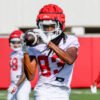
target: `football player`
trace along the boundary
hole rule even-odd
[[[42,42],[32,47],[27,48],[29,49],[25,49],[26,47],[25,45],[23,46],[25,70],[26,75],[29,80],[32,80],[35,73],[36,67],[37,65],[39,69],[39,79],[37,84],[34,90],[34,100],[69,100],[70,90],[70,86],[73,70],[73,65],[78,55],[79,42],[78,41],[77,37],[73,35],[67,34],[64,33],[65,25],[65,16],[62,9],[58,6],[54,4],[48,4],[41,8],[37,17],[37,23],[38,29],[33,29],[33,34],[35,34],[39,37],[41,38]],[[29,57],[30,55],[33,60],[31,62],[29,58]]]
[[[23,59],[22,45],[21,42],[22,42],[21,37],[23,33],[23,32],[19,30],[16,30],[12,32],[9,38],[9,42],[10,46],[12,49],[13,50],[10,57],[10,71],[11,83],[8,89],[8,93],[7,100],[29,100],[29,95],[31,90],[31,86],[30,81],[27,80],[25,74],[24,74]]]

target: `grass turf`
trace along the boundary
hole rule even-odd
[[[70,100],[100,100],[100,90],[99,88],[97,94],[92,94],[90,91],[90,89],[72,89],[71,93]],[[7,91],[5,90],[0,90],[0,100],[6,100],[7,96]],[[33,100],[33,92],[34,94],[33,90],[30,95],[30,100]]]

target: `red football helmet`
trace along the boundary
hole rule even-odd
[[[10,46],[14,51],[18,51],[21,50],[22,47],[21,42],[22,42],[21,37],[23,33],[21,30],[17,30],[13,31],[10,35],[9,40]]]
[[[54,4],[49,4],[47,5],[46,5],[42,8],[41,8],[37,17],[37,23],[38,27],[44,31],[44,33],[49,33],[45,31],[44,28],[47,24],[49,26],[50,25],[54,26],[54,31],[48,32],[52,34],[50,35],[55,35],[54,38],[55,38],[60,35],[65,28],[65,16],[62,9],[56,5]]]

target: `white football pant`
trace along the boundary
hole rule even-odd
[[[70,89],[67,89],[67,88],[63,86],[61,87],[48,84],[49,85],[43,85],[39,87],[36,87],[34,91],[34,100],[69,100],[70,93]]]
[[[31,91],[31,85],[29,81],[25,80],[19,87],[17,91],[14,95],[10,93],[8,93],[7,100],[29,100],[29,96]]]

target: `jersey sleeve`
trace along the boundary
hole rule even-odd
[[[36,50],[34,48],[30,47],[28,49],[29,56],[36,56]]]
[[[70,41],[69,44],[68,48],[73,47],[79,48],[80,45],[77,37],[75,36],[70,36],[69,41]]]

